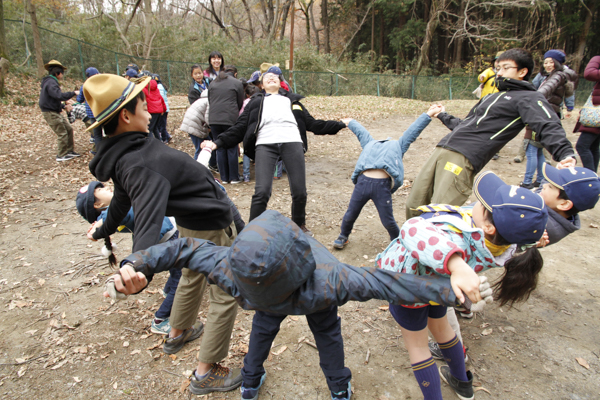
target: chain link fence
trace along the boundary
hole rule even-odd
[[[293,91],[306,96],[353,96],[364,95],[407,98],[425,101],[464,100],[475,100],[472,92],[479,84],[475,76],[422,76],[404,75],[293,71],[284,70],[284,75],[292,84]],[[81,76],[85,81],[85,69],[91,66],[96,67],[101,73],[123,74],[127,64],[135,62],[140,68],[160,75],[162,82],[167,85],[171,94],[187,94],[191,79],[191,67],[195,62],[153,59],[147,59],[113,51],[43,28],[39,28],[44,60],[56,59],[69,68],[68,73],[71,77]],[[9,44],[9,56],[15,65],[26,61],[29,66],[35,66],[35,57],[29,53],[33,50],[33,37],[30,24],[19,20],[5,19],[6,39]],[[590,94],[594,83],[580,79],[576,94],[576,106],[582,106]],[[238,77],[248,79],[257,68],[247,67],[238,67]],[[209,66],[205,63],[199,63],[203,69]]]

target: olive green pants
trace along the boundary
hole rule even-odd
[[[211,364],[222,361],[228,354],[231,335],[237,313],[238,305],[234,298],[215,285],[209,285],[209,295],[210,303],[207,315],[207,319],[198,358],[200,362]],[[189,328],[196,322],[203,296],[207,283],[204,275],[184,267],[175,296],[170,317],[170,323],[173,328],[183,330]],[[233,222],[227,229],[208,231],[195,231],[178,226],[180,237],[189,237],[209,240],[219,246],[230,246],[237,235]]]
[[[427,205],[432,203],[462,206],[471,194],[475,175],[473,167],[469,160],[462,154],[437,146],[433,153],[422,168],[414,181],[413,185],[406,204],[406,220],[421,214],[416,208],[422,205]]]
[[[57,136],[57,144],[58,150],[57,157],[64,157],[68,152],[72,152],[74,148],[73,129],[66,117],[63,113],[51,112],[42,112],[42,114],[47,123]]]

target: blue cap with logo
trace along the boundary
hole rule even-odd
[[[247,82],[248,83],[253,83],[259,81],[261,76],[260,71],[256,71],[254,72],[253,72],[250,78]]]
[[[579,211],[583,211],[594,208],[600,197],[600,180],[597,174],[593,171],[589,169],[581,167],[574,167],[562,169],[558,169],[544,162],[543,173],[544,177],[549,183],[558,188],[564,190],[568,197]]]
[[[85,74],[87,78],[88,78],[97,74],[99,74],[99,72],[97,68],[93,67],[90,67],[86,69]]]
[[[265,73],[265,74],[270,73],[274,74],[281,77],[282,73],[281,69],[277,66],[272,66],[268,68],[268,69]]]
[[[138,72],[133,69],[129,69],[125,71],[125,76],[127,76],[131,78],[137,78],[138,76]]]
[[[77,209],[81,216],[85,219],[90,223],[94,223],[98,216],[98,211],[94,207],[95,199],[94,192],[97,187],[104,187],[103,183],[96,181],[92,181],[89,185],[83,186],[80,188],[76,198],[76,205]]]
[[[474,191],[477,198],[487,210],[492,213],[494,224],[499,234],[511,244],[523,245],[535,243],[542,237],[548,218],[548,213],[543,200],[540,195],[521,187],[509,185],[491,171],[486,171],[477,176],[474,183]]]

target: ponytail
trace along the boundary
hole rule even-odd
[[[105,240],[105,244],[102,250],[103,256],[104,254],[107,258],[108,256],[108,261],[110,266],[115,267],[117,264],[116,258],[114,254],[113,247],[112,243],[111,242],[110,237],[106,237]],[[116,250],[116,246],[114,246],[114,250]]]
[[[532,292],[536,288],[539,274],[543,266],[543,259],[537,247],[532,247],[515,256],[506,262],[504,266],[505,268],[504,273],[499,280],[494,285],[495,298],[499,301],[501,306],[507,304],[512,306],[514,302],[527,300]]]

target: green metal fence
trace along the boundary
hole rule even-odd
[[[382,74],[336,73],[326,72],[293,71],[293,91],[306,96],[313,95],[330,96],[365,95],[407,98],[426,101],[459,100],[475,100],[472,92],[479,84],[475,76],[422,76]],[[191,82],[190,69],[194,62],[156,59],[147,59],[109,50],[44,28],[40,28],[44,60],[56,59],[69,68],[68,75],[85,77],[84,71],[87,67],[94,66],[101,72],[106,73],[122,74],[127,63],[136,63],[139,67],[160,75],[172,94],[187,94]],[[6,37],[12,62],[21,64],[27,57],[27,48],[33,51],[33,37],[30,24],[19,20],[5,19]],[[582,106],[591,92],[594,83],[581,79],[576,94],[576,105]],[[248,78],[258,68],[246,67],[238,67],[238,76]],[[27,63],[34,66],[35,60],[32,55]],[[286,78],[290,81],[290,71],[283,71]],[[199,63],[204,68],[209,66],[205,63]]]

